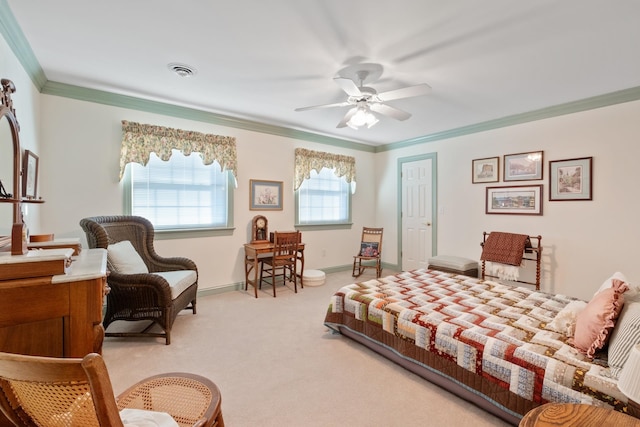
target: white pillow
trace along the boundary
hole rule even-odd
[[[150,273],[145,263],[135,249],[130,241],[125,240],[108,246],[108,260],[118,273],[126,274]]]
[[[626,301],[632,300],[636,300],[640,295],[640,286],[631,284],[621,272],[616,272],[610,277],[606,280],[603,283],[594,295],[594,296],[603,290],[612,287],[612,280],[617,279],[627,284],[628,288],[624,295]]]
[[[568,337],[573,337],[574,334],[577,316],[587,305],[587,301],[575,300],[565,306],[554,318],[550,323],[548,323],[546,328],[563,334]]]

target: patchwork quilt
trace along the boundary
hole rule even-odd
[[[502,400],[507,409],[522,414],[532,407],[549,402],[585,403],[626,412],[627,399],[619,390],[605,363],[590,361],[568,344],[566,336],[547,327],[561,309],[576,299],[464,276],[430,270],[416,270],[382,278],[344,286],[332,296],[324,323],[336,332],[345,327],[392,349],[405,358],[417,359],[420,364],[450,367],[445,374],[481,394],[486,387],[468,379],[468,373],[495,388],[507,391],[518,398]],[[521,405],[524,399],[531,405]]]

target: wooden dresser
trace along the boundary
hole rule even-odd
[[[102,310],[104,297],[106,290],[106,249],[89,249],[72,258],[72,262],[63,274],[0,280],[0,351],[24,354],[59,357],[81,357],[91,352],[101,353],[104,334],[102,323]],[[8,264],[20,261],[20,257],[4,254],[0,256],[0,270],[9,268]],[[35,264],[30,270],[39,267]]]

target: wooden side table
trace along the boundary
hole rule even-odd
[[[538,407],[530,411],[524,416],[519,424],[520,427],[603,427],[607,426],[626,427],[640,427],[640,420],[620,412],[585,404],[569,404],[549,403]]]

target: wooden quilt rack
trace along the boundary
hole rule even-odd
[[[530,281],[516,280],[511,282],[534,285],[536,290],[540,290],[541,251],[542,252],[541,240],[542,236],[538,235],[536,236],[529,236],[529,243],[525,248],[522,259],[535,262],[535,266],[536,270],[535,275],[535,281]],[[485,266],[486,260],[481,260],[481,278],[485,280],[485,277],[498,278],[497,276],[485,274]],[[489,234],[489,232],[483,232],[483,240],[480,244],[483,248]]]

